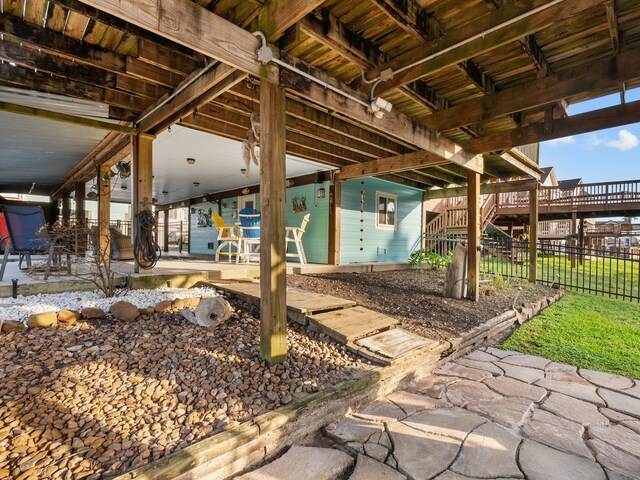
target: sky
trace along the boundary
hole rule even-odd
[[[558,180],[577,178],[582,178],[587,183],[640,179],[640,122],[619,127],[554,140],[541,143],[540,162],[541,167],[554,166]],[[588,101],[574,104],[569,106],[569,116],[620,104],[620,94],[615,94]],[[626,92],[626,103],[640,100],[640,87]]]

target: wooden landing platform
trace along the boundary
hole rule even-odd
[[[309,317],[309,324],[322,331],[331,337],[345,344],[367,336],[373,333],[392,328],[398,323],[398,320],[377,312],[371,310],[361,306],[357,306],[344,310],[339,310],[313,315]]]
[[[303,324],[307,324],[307,317],[317,313],[354,307],[356,302],[328,295],[321,294],[287,286],[287,299],[288,317],[293,320]],[[232,295],[240,296],[259,306],[260,296],[260,282],[250,282],[222,283],[214,282],[213,285],[220,290],[227,292]]]

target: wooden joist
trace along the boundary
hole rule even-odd
[[[640,118],[640,101],[624,104],[553,120],[550,131],[545,131],[545,124],[542,122],[512,130],[499,132],[470,140],[462,145],[467,151],[478,153],[508,149],[520,145],[525,145],[604,129],[638,122]]]
[[[404,68],[405,70],[394,75],[392,79],[382,82],[375,93],[380,94],[411,82],[428,74],[433,74],[473,57],[542,30],[561,20],[569,18],[584,10],[602,4],[604,0],[565,0],[523,18],[522,15],[552,2],[541,0],[533,0],[529,2],[514,2],[451,31],[433,41],[415,48],[366,73],[366,79],[377,78],[382,71],[390,68],[395,71]]]
[[[364,163],[357,164],[342,168],[340,172],[336,175],[336,180],[345,180],[369,176],[374,176],[389,173],[394,173],[423,168],[438,165],[446,164],[448,162],[441,157],[425,151],[420,151],[413,153],[395,156],[396,157],[383,158]]]
[[[488,183],[481,184],[480,189],[480,195],[499,193],[510,192],[527,191],[534,187],[537,181],[533,179],[528,180],[520,180],[504,182]],[[425,200],[448,198],[464,196],[467,196],[468,190],[466,186],[462,186],[462,187],[435,189],[425,192]]]
[[[524,84],[484,97],[467,101],[423,118],[424,123],[433,128],[445,130],[479,122],[483,120],[552,103],[587,92],[591,93],[606,92],[617,87],[627,80],[640,78],[640,64],[637,60],[640,53],[640,49],[635,49],[610,57],[592,62],[545,78],[541,78],[530,84]]]

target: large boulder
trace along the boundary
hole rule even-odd
[[[136,319],[139,315],[139,311],[138,307],[134,305],[129,302],[123,301],[118,301],[111,305],[109,311],[115,318],[123,321],[130,322]]]
[[[28,317],[27,324],[29,328],[48,327],[53,327],[57,325],[58,321],[57,315],[55,311],[50,311],[41,313],[33,314]]]
[[[184,309],[180,311],[183,317],[192,323],[200,326],[211,327],[217,326],[228,319],[233,312],[232,308],[228,302],[222,297],[215,297],[202,299],[193,313],[189,309]]]

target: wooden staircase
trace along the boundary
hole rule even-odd
[[[462,199],[455,199],[441,206],[442,210],[441,213],[427,224],[424,233],[427,236],[458,233],[466,233],[468,220],[466,198]],[[481,207],[481,216],[482,220],[481,229],[482,232],[495,220],[497,208],[497,197],[495,193],[489,195],[485,195]]]

